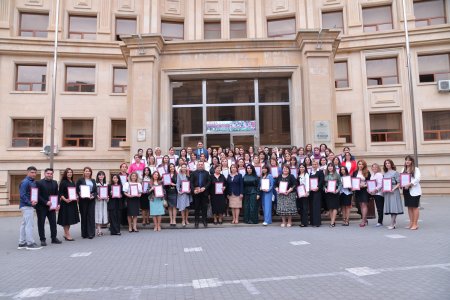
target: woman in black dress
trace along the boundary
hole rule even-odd
[[[150,208],[149,205],[148,195],[149,196],[148,190],[144,190],[145,182],[148,183],[148,188],[151,178],[151,171],[149,167],[145,167],[143,171],[142,182],[142,189],[143,187],[142,194],[140,200],[140,206],[142,217],[142,223],[144,227],[145,225],[150,224],[149,211]]]
[[[76,224],[80,222],[77,200],[69,200],[68,191],[68,187],[76,188],[76,184],[73,180],[73,169],[68,168],[64,171],[62,179],[59,186],[60,208],[58,215],[57,225],[58,224],[64,227],[64,236],[63,236],[66,241],[74,241],[70,233],[70,226]]]
[[[95,180],[92,179],[92,169],[89,167],[85,167],[83,170],[83,177],[79,179],[76,184],[76,190],[79,197],[79,207],[81,219],[81,232],[82,238],[86,238],[93,239],[95,235],[95,199],[97,196],[97,189],[95,184]],[[81,185],[88,185],[90,192],[89,197],[83,198],[81,196]]]
[[[361,222],[359,226],[364,227],[368,225],[367,216],[368,207],[369,195],[367,191],[367,181],[370,180],[371,174],[368,169],[367,164],[365,160],[359,160],[357,164],[357,171],[353,172],[352,177],[360,179],[360,190],[355,190],[355,198],[361,209],[361,214],[362,218]]]
[[[322,195],[322,191],[324,184],[324,174],[322,170],[319,170],[318,161],[314,160],[312,163],[312,167],[309,178],[310,180],[310,206],[309,204],[310,210],[310,223],[312,226],[319,227],[321,224],[321,209]],[[311,179],[317,179],[318,184],[317,188],[312,188]]]
[[[164,186],[166,194],[168,205],[168,209],[170,220],[170,226],[175,228],[176,224],[177,208],[176,210],[177,202],[177,191],[176,187],[177,179],[177,175],[175,165],[171,162],[168,167],[171,180],[171,184],[169,185]]]
[[[137,229],[137,216],[139,215],[139,211],[140,199],[142,191],[142,185],[138,181],[138,174],[135,172],[133,172],[129,175],[128,182],[123,185],[124,196],[125,195],[127,199],[127,216],[128,222],[129,232],[139,232]],[[131,195],[131,185],[137,185],[138,192],[137,195]]]
[[[251,224],[258,224],[258,210],[259,206],[257,202],[260,198],[259,191],[260,180],[255,171],[255,169],[250,163],[246,167],[246,173],[243,179],[244,191],[244,198],[243,202],[244,208],[244,223]]]
[[[226,204],[225,193],[225,189],[227,181],[226,181],[225,177],[221,172],[221,165],[216,165],[214,170],[214,174],[212,176],[211,174],[210,196],[212,211],[214,218],[214,225],[217,225],[217,223],[222,224],[223,220],[223,215],[225,212]],[[215,189],[216,183],[222,183],[223,186],[221,194],[217,194]]]
[[[112,175],[111,182],[108,187],[109,199],[108,203],[107,203],[109,223],[110,223],[110,231],[111,235],[121,235],[120,230],[120,221],[121,215],[120,217],[122,203],[123,193],[123,188],[120,179],[119,175],[115,174],[116,175]],[[119,187],[119,197],[115,197],[112,190],[114,185]]]

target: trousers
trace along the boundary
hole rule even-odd
[[[20,228],[19,244],[25,244],[30,245],[34,243],[35,243],[33,236],[33,232],[34,226],[33,227],[34,219],[34,208],[29,206],[24,206],[21,208],[22,214],[22,220]]]
[[[37,220],[39,236],[41,241],[45,241],[46,240],[45,233],[45,222],[46,218],[48,219],[50,227],[51,237],[52,240],[56,238],[57,234],[56,212],[53,210],[48,210],[50,209],[46,206],[37,205],[36,208]]]

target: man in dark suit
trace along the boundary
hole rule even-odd
[[[206,160],[207,161],[208,161],[209,155],[207,149],[203,147],[203,142],[201,141],[199,141],[197,145],[197,149],[196,149],[195,153],[198,159],[202,153],[203,155],[204,153]]]
[[[204,170],[204,164],[201,160],[197,164],[197,170],[193,172],[190,178],[191,191],[193,191],[193,198],[195,210],[195,228],[198,228],[199,224],[199,220],[200,210],[202,211],[202,220],[204,227],[207,227],[207,219],[208,197],[208,192],[211,181],[210,176],[208,172]]]
[[[59,210],[59,204],[55,210],[51,210],[50,207],[51,205],[50,196],[59,196],[58,190],[58,186],[57,182],[53,178],[53,169],[47,168],[44,172],[44,179],[40,180],[36,182],[36,186],[38,189],[38,202],[35,207],[37,216],[38,230],[41,243],[41,246],[46,246],[45,227],[45,219],[47,218],[49,222],[50,226],[51,236],[51,242],[54,244],[61,244],[61,241],[57,237],[56,210]]]

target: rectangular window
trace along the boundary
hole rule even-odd
[[[63,147],[93,147],[93,120],[63,120]]]
[[[349,87],[348,74],[348,68],[347,61],[344,61],[340,62],[335,62],[334,64],[335,78],[335,88],[347,88]]]
[[[290,122],[290,109],[289,105],[265,105],[263,106],[259,106],[260,137],[260,145],[291,145]]]
[[[65,91],[70,92],[95,92],[95,67],[91,66],[66,66],[66,74]]]
[[[165,40],[184,40],[184,22],[161,21],[161,33]]]
[[[15,91],[46,91],[46,79],[47,65],[16,65],[16,74]]]
[[[288,18],[284,19],[278,19],[268,20],[267,23],[267,31],[268,37],[278,37],[291,38],[295,37],[296,33],[296,22],[295,18]]]
[[[414,1],[413,8],[414,8],[415,22],[416,27],[421,27],[433,25],[444,24],[446,23],[445,9],[445,5],[444,0],[424,0],[422,1]]]
[[[184,134],[203,134],[203,124],[202,107],[183,107],[181,108],[173,108],[173,141],[172,145],[175,147],[181,147],[181,136]],[[198,136],[194,139],[198,140]]]
[[[370,117],[371,139],[372,142],[386,142],[403,141],[402,120],[402,113],[387,113],[385,114],[371,114]]]
[[[48,35],[48,31],[49,15],[47,14],[29,13],[21,12],[20,15],[20,20],[19,35],[23,37],[37,37],[46,38]]]
[[[114,67],[113,70],[113,93],[126,93],[127,91],[127,76],[128,78],[127,68],[119,67]]]
[[[420,82],[435,82],[439,80],[446,80],[450,79],[450,54],[437,54],[433,55],[419,55],[418,60],[419,76]]]
[[[192,81],[183,81],[171,82],[172,92],[173,105],[197,104],[202,104],[202,81],[198,80],[194,80]]]
[[[130,18],[116,18],[116,26],[115,28],[116,40],[119,41],[121,35],[132,35],[137,33],[137,23],[136,19]]]
[[[246,21],[231,21],[230,24],[230,38],[232,39],[243,38],[247,38],[247,25]]]
[[[424,141],[446,140],[450,140],[450,111],[445,111],[422,112],[423,120]]]
[[[254,80],[250,79],[242,79],[238,80],[207,80],[207,104],[234,103],[255,103],[254,92]]]
[[[368,86],[386,85],[393,84],[398,84],[399,82],[398,77],[397,58],[382,58],[378,59],[367,59],[366,64],[367,78],[367,82]]]
[[[334,28],[338,29],[342,29],[344,28],[343,19],[343,12],[341,11],[334,11],[330,12],[323,12],[322,15],[322,28],[330,29]]]
[[[207,121],[250,121],[255,120],[255,106],[233,106],[231,107],[207,107]]]
[[[392,9],[391,6],[378,6],[376,7],[367,7],[362,9],[363,20],[363,24],[364,32],[372,32],[388,30],[393,29]]]
[[[116,147],[120,147],[120,142],[122,141],[126,141],[126,120],[112,120],[111,123],[111,147],[116,148]]]
[[[289,82],[288,78],[263,78],[258,79],[259,103],[279,102],[289,102]]]
[[[338,138],[345,138],[345,143],[352,143],[352,130],[351,119],[351,115],[339,115],[338,117],[337,115],[337,120]]]
[[[13,122],[13,128],[12,147],[43,147],[43,119],[14,119]]]
[[[220,21],[218,22],[205,22],[204,25],[204,39],[221,39],[221,23]]]
[[[75,16],[71,15],[73,16],[69,16],[69,39],[79,39],[94,40],[96,39],[97,21],[97,16]]]

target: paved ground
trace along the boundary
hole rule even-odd
[[[162,230],[159,234],[147,229],[133,234],[126,232],[121,236],[106,236],[89,240],[79,239],[79,226],[74,232],[75,242],[65,242],[61,245],[50,245],[39,251],[16,250],[20,218],[0,218],[0,299],[21,298],[58,299],[287,299],[450,299],[450,228],[449,223],[450,199],[442,197],[425,197],[422,202],[420,229],[416,231],[402,229],[408,220],[407,215],[399,217],[400,229],[375,228],[373,219],[367,228],[359,228],[355,220],[350,227],[338,226],[334,228],[323,226],[319,228],[281,228],[275,224],[266,228],[259,226],[233,228],[229,225],[222,228]]]

